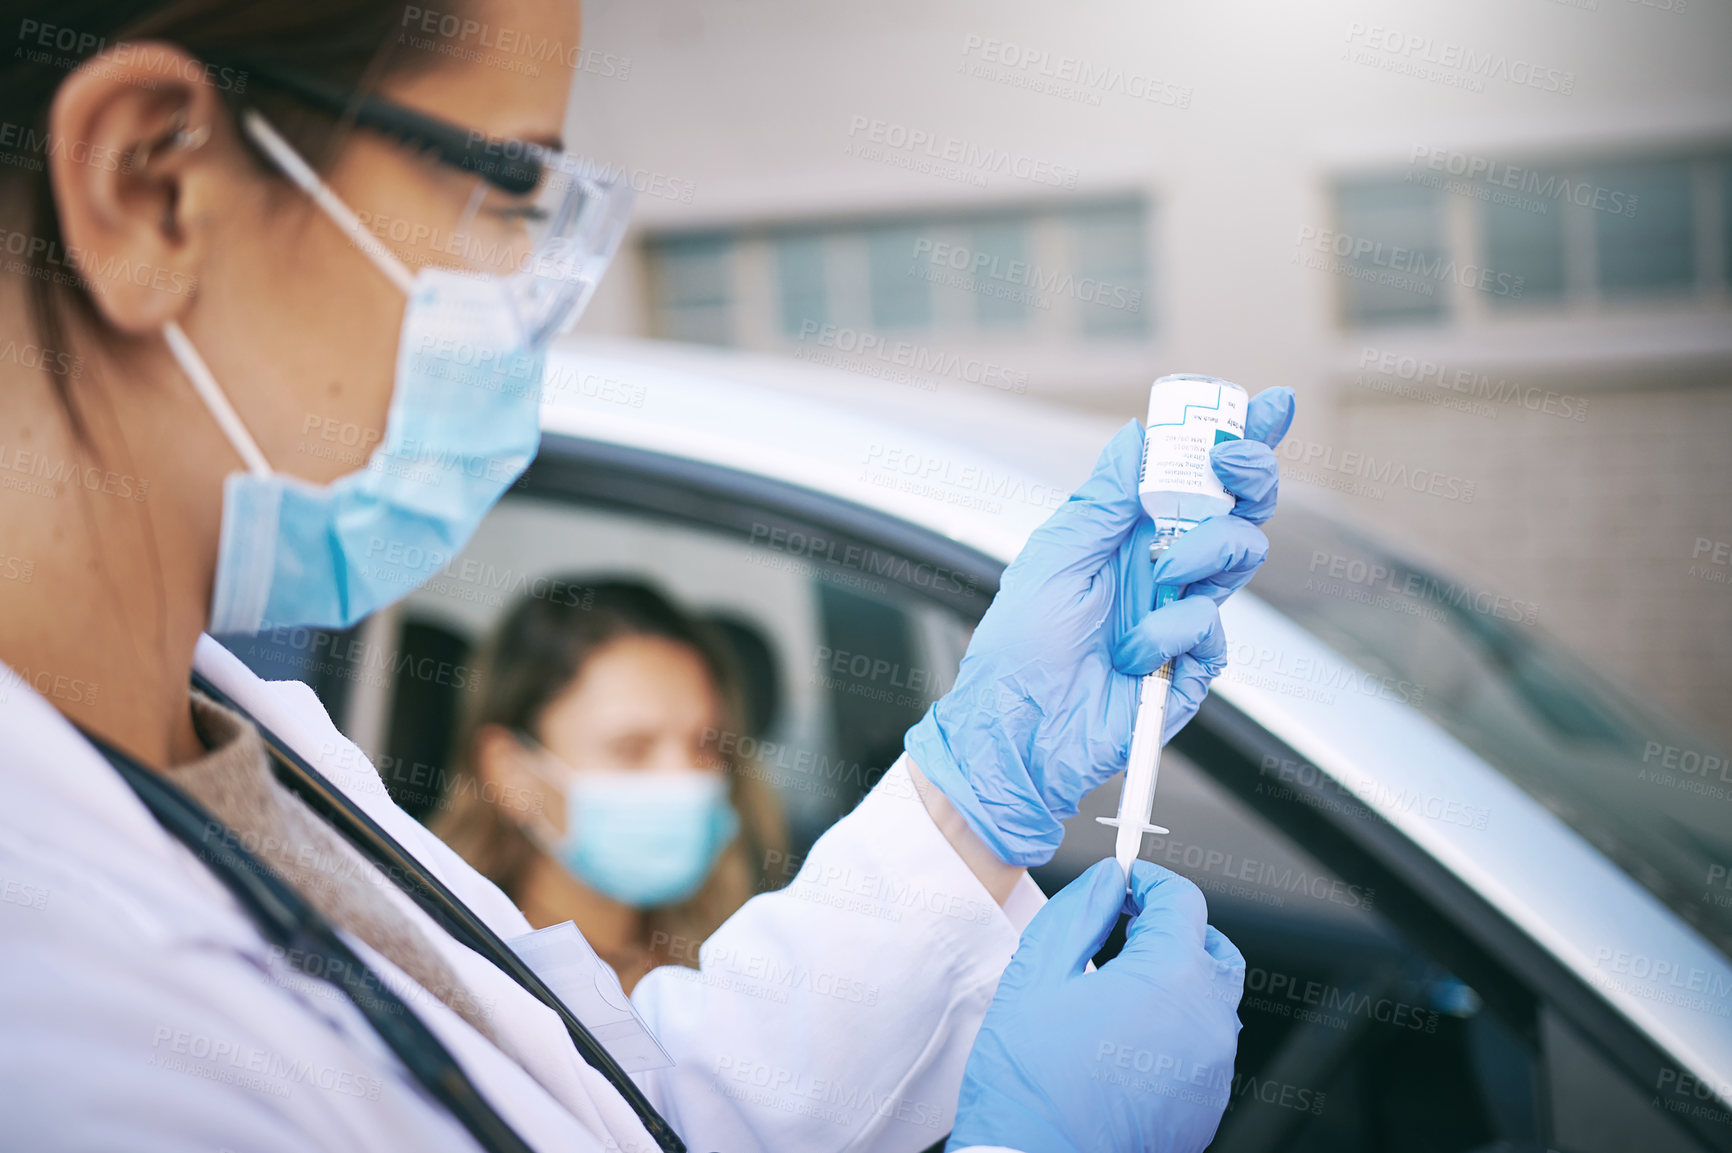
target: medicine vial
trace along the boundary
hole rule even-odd
[[[1159,378],[1151,386],[1139,496],[1145,512],[1158,523],[1175,520],[1194,523],[1208,517],[1232,512],[1236,499],[1224,489],[1210,465],[1209,453],[1215,444],[1244,437],[1248,397],[1243,387],[1217,377],[1176,373]]]

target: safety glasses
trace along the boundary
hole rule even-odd
[[[317,77],[226,59],[223,63],[246,70],[254,87],[267,88],[410,146],[435,162],[478,178],[458,219],[446,229],[397,220],[374,221],[370,230],[377,236],[406,241],[435,255],[438,261],[505,278],[527,341],[538,346],[572,327],[616,252],[628,223],[634,192],[622,173],[587,159],[530,141],[492,136]]]

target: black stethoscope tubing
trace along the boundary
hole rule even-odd
[[[86,733],[165,828],[191,850],[234,895],[266,939],[286,950],[285,956],[303,959],[303,969],[337,983],[421,1084],[455,1116],[492,1153],[527,1153],[528,1147],[477,1090],[443,1044],[395,996],[313,908],[279,876],[239,846],[238,838],[169,780]],[[193,686],[216,702],[252,720],[267,749],[277,780],[296,794],[452,936],[485,957],[560,1017],[584,1061],[599,1071],[630,1106],[664,1153],[686,1153],[685,1145],[599,1041],[493,930],[339,789],[201,674],[193,673]]]
[[[444,1105],[489,1153],[532,1153],[531,1148],[502,1119],[472,1083],[447,1049],[290,885],[240,845],[230,830],[172,783],[97,738],[86,733],[166,831],[184,844],[229,890],[267,941],[279,947],[288,963],[303,972],[338,985],[430,1096]]]

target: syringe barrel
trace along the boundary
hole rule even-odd
[[[1141,695],[1116,817],[1115,855],[1126,874],[1128,884],[1132,862],[1139,856],[1144,833],[1166,831],[1152,824],[1154,798],[1158,782],[1162,735],[1172,666],[1170,662],[1142,678]]]

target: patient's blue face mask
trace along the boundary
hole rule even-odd
[[[651,771],[573,770],[537,744],[531,744],[536,759],[559,767],[558,773],[540,769],[538,774],[565,792],[566,832],[546,846],[564,867],[593,890],[629,906],[647,908],[681,902],[700,890],[721,854],[739,831],[739,818],[729,799],[727,780],[721,773],[701,770]]]
[[[629,201],[598,185],[579,187],[575,176],[553,191],[571,202],[589,196],[591,216],[573,206],[569,231],[513,275],[485,275],[427,266],[414,273],[374,237],[263,118],[252,111],[243,125],[254,140],[408,297],[399,340],[394,388],[383,438],[364,468],[323,486],[273,471],[197,351],[176,322],[164,327],[170,349],[249,470],[226,477],[210,632],[249,633],[289,625],[342,629],[405,596],[435,575],[464,547],[486,513],[527,466],[540,445],[539,405],[548,326],[538,321],[551,294],[561,293],[562,328],[576,318],[618,243]]]

